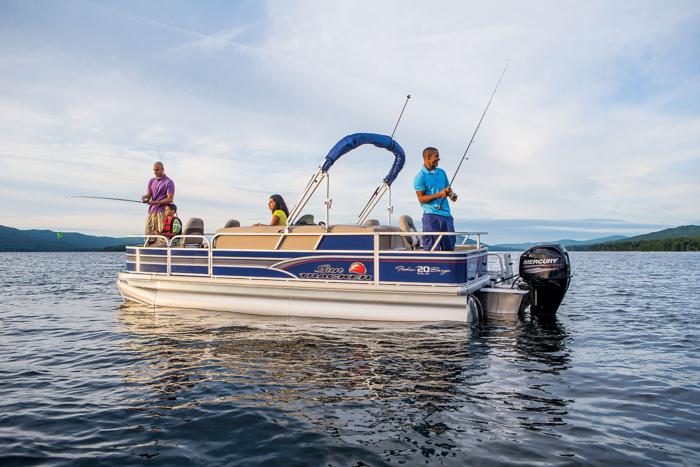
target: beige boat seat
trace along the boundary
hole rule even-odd
[[[183,229],[183,235],[204,235],[204,222],[201,218],[193,217],[188,219]],[[187,238],[180,240],[180,245],[189,248],[195,248],[202,247],[204,244],[203,238]]]
[[[284,228],[279,226],[241,226],[237,227],[225,227],[217,230],[216,234],[237,234],[235,235],[225,235],[216,237],[214,245],[214,248],[229,249],[249,249],[253,250],[262,249],[275,249],[280,237],[280,233],[284,231]]]
[[[217,234],[237,234],[235,235],[221,235],[216,238],[214,248],[227,249],[258,250],[315,250],[320,241],[322,236],[327,233],[363,233],[370,234],[376,232],[399,232],[398,227],[384,226],[362,226],[354,224],[350,225],[334,225],[327,229],[322,226],[314,225],[297,225],[289,227],[289,233],[306,235],[286,235],[284,229],[277,226],[254,226],[222,228],[217,230]],[[403,242],[400,236],[380,236],[379,248],[383,250],[392,249],[403,249]]]
[[[417,232],[415,225],[412,218],[407,215],[403,215],[399,217],[399,224],[401,232]],[[403,236],[402,239],[407,249],[417,249],[420,247],[419,236]]]
[[[320,241],[322,234],[327,233],[325,227],[318,225],[296,225],[289,228],[289,232],[295,234],[307,234],[302,236],[285,236],[280,245],[279,249],[284,250],[315,250]]]
[[[240,227],[240,223],[238,220],[234,219],[230,219],[225,223],[224,228],[235,227]]]

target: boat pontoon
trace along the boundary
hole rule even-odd
[[[541,245],[521,254],[519,276],[514,273],[510,254],[490,254],[480,238],[486,232],[417,232],[409,216],[400,216],[399,227],[391,226],[391,185],[405,164],[404,150],[389,136],[363,133],[346,136],[333,147],[309,182],[288,217],[288,226],[241,226],[235,221],[211,235],[205,235],[202,223],[195,222],[181,235],[169,239],[161,238],[162,246],[127,247],[125,272],[119,273],[118,287],[125,300],[156,306],[204,309],[266,315],[389,321],[476,321],[495,313],[517,314],[529,306],[532,312],[554,314],[568,289],[570,273],[569,257],[562,245]],[[331,206],[328,171],[341,156],[362,144],[371,144],[394,153],[394,162],[389,173],[375,190],[353,225],[331,225],[328,218]],[[307,202],[324,180],[326,184],[326,223],[308,224],[309,217],[301,215]],[[460,240],[454,251],[437,251],[439,237],[430,251],[420,250],[420,237],[454,235]],[[382,197],[389,191],[388,226],[367,218]]]

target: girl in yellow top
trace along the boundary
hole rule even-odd
[[[268,207],[272,213],[270,224],[255,224],[258,225],[273,225],[286,226],[288,214],[289,214],[288,209],[285,202],[282,197],[278,194],[273,194],[269,199],[268,203]]]

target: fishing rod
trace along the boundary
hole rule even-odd
[[[80,195],[78,196],[68,196],[66,197],[73,198],[95,199],[106,200],[112,200],[116,201],[129,202],[142,204],[143,202],[139,200],[126,199],[122,198],[107,197],[95,196],[84,196]]]
[[[452,185],[459,171],[464,160],[468,159],[466,156],[471,146],[483,120],[500,84],[505,73],[508,67],[510,60],[508,60],[502,72],[496,85],[488,102],[476,127],[472,135],[470,140],[457,168],[450,181],[447,188],[451,188]],[[445,199],[446,198],[442,198],[438,206],[440,210]]]
[[[390,137],[392,140],[393,138],[396,130],[401,120],[403,114],[410,98],[412,97],[409,93],[406,97],[406,100],[401,111],[397,121],[393,130]]]
[[[389,192],[387,209],[388,217],[388,225],[391,225],[391,216],[393,212],[393,208],[391,198],[391,188],[385,181],[383,184],[377,187],[358,217],[357,224],[362,224],[387,190]],[[391,134],[390,139],[394,142],[394,135],[403,115],[411,95],[408,94],[396,123]],[[328,203],[327,199],[326,203]]]

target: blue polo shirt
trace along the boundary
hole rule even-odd
[[[430,171],[424,165],[414,179],[414,187],[415,191],[421,191],[428,195],[435,194],[447,187],[449,185],[449,181],[445,171],[440,168]],[[424,213],[451,217],[451,213],[448,198],[438,198],[428,203],[420,203]],[[442,201],[441,210],[438,207]]]

